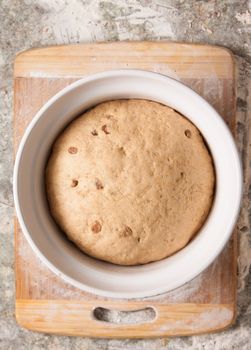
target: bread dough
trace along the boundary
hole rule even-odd
[[[133,100],[119,100],[102,103],[72,121],[55,141],[46,170],[46,186],[48,200],[52,216],[68,237],[72,241],[84,252],[93,257],[117,264],[126,265],[143,264],[165,258],[183,248],[198,231],[206,219],[212,204],[215,180],[213,162],[202,137],[197,128],[188,120],[172,109],[156,102],[132,99]]]

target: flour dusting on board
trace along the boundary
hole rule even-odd
[[[29,293],[29,291],[32,291],[32,298],[35,299],[49,299],[47,298],[56,299],[79,300],[83,299],[83,293],[81,290],[74,287],[65,282],[59,277],[49,270],[45,265],[40,259],[36,257],[31,248],[21,233],[20,234],[17,252],[17,258],[19,262],[18,265],[24,277],[28,271],[29,283],[29,290],[23,292]],[[89,299],[89,294],[85,293],[84,299],[87,300]],[[28,298],[28,296],[24,295],[24,297]]]
[[[200,329],[208,329],[208,330],[220,327],[223,327],[231,321],[233,317],[233,311],[227,308],[221,307],[222,308],[209,309],[208,311],[204,311],[199,314],[195,317],[187,312],[187,316],[183,318],[185,319],[174,321],[172,317],[171,321],[167,319],[167,323],[163,326],[161,326],[161,330],[164,331],[177,330],[181,329],[192,330],[198,329],[198,324]]]
[[[154,72],[163,74],[175,79],[179,81],[181,80],[179,76],[175,70],[171,68],[168,64],[162,63],[157,63],[153,65],[153,70]]]
[[[203,282],[203,274],[201,274],[198,276],[188,283],[187,283],[182,286],[171,291],[167,293],[158,295],[153,297],[151,297],[151,299],[156,301],[160,301],[164,300],[166,302],[168,299],[168,302],[187,302],[196,294],[198,294]],[[200,296],[198,295],[196,302],[203,302],[203,300],[199,300]]]
[[[51,299],[56,298],[71,300],[88,300],[92,298],[89,293],[84,292],[77,288],[65,283],[60,276],[57,276],[52,272],[37,258],[35,256],[32,250],[24,238],[20,236],[19,245],[17,252],[19,263],[25,274],[26,269],[29,269],[29,287],[32,292],[32,297],[37,298],[46,299],[49,294]],[[202,273],[192,281],[172,291],[149,298],[142,299],[144,300],[151,300],[161,302],[187,302],[194,297],[193,296],[198,294],[196,301],[199,302],[203,302],[203,297],[200,301],[199,291],[202,286],[204,278]],[[36,259],[36,263],[32,265],[32,269],[28,266]],[[105,298],[99,297],[103,299]]]
[[[205,79],[203,82],[203,96],[210,104],[214,106],[222,100],[223,92],[223,86],[221,81],[220,81],[218,76],[212,71],[208,77],[208,79]]]

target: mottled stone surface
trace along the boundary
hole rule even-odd
[[[0,286],[0,349],[34,350],[43,349],[53,350],[70,349],[87,349],[91,350],[116,349],[140,350],[138,349],[159,350],[170,349],[174,350],[185,349],[225,350],[238,349],[246,350],[251,349],[251,280],[250,276],[251,256],[250,230],[251,200],[250,170],[251,166],[251,95],[250,86],[251,64],[250,50],[251,26],[250,2],[244,0],[240,1],[228,0],[216,1],[188,0],[113,0],[107,1],[91,0],[0,0],[0,69],[1,73],[0,86],[0,149],[0,239],[1,243]],[[238,68],[237,77],[238,86],[237,101],[238,108],[237,112],[238,124],[237,132],[239,149],[243,160],[245,180],[243,207],[238,225],[239,241],[238,282],[238,318],[234,326],[223,332],[216,334],[181,338],[148,340],[101,340],[50,336],[21,329],[15,322],[14,312],[13,229],[12,221],[13,211],[12,182],[12,70],[14,57],[17,52],[28,48],[56,44],[66,44],[70,43],[121,40],[164,40],[168,40],[218,44],[232,49],[235,54]]]

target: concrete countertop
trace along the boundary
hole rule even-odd
[[[251,5],[250,1],[217,0],[160,0],[156,1],[150,0],[103,0],[0,0],[0,69],[1,73],[0,108],[0,146],[1,150],[0,163],[0,289],[0,349],[31,350],[46,349],[51,350],[78,349],[101,350],[106,349],[151,350],[178,349],[212,350],[251,349],[251,276],[250,272],[251,260],[250,228],[251,222],[251,93],[250,89],[251,63]],[[116,40],[161,40],[182,41],[215,44],[228,47],[234,52],[237,64],[237,116],[238,122],[237,126],[238,144],[243,161],[245,179],[243,207],[238,224],[239,255],[238,264],[238,314],[236,324],[222,333],[180,338],[148,340],[102,340],[52,336],[28,331],[20,328],[15,321],[14,310],[14,257],[13,238],[12,155],[13,151],[12,138],[12,75],[13,61],[16,53],[29,48],[49,45]]]

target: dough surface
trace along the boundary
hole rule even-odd
[[[204,222],[211,208],[214,192],[215,176],[211,157],[198,130],[193,124],[169,107],[151,101],[131,99],[105,102],[93,108],[71,122],[55,141],[46,169],[46,187],[48,200],[52,216],[71,241],[90,256],[117,264],[126,265],[142,264],[162,259],[182,249],[198,231]]]

